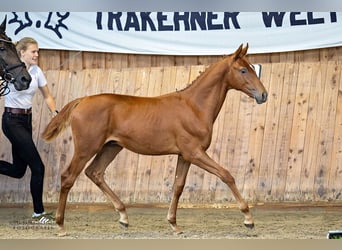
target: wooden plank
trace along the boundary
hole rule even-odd
[[[102,69],[101,71],[94,69],[90,69],[92,70],[86,70],[86,73],[83,80],[82,81],[81,85],[82,87],[83,96],[88,96],[96,94],[98,94],[97,90],[98,80],[98,75],[101,74],[99,73],[104,74]]]
[[[322,120],[322,109],[324,93],[323,91],[325,87],[324,85],[325,77],[326,73],[324,67],[322,68],[320,64],[315,63],[311,65],[313,69],[312,73],[312,77],[310,85],[310,90],[308,104],[309,106],[307,118],[307,123],[305,131],[305,140],[303,154],[303,159],[302,168],[300,176],[300,187],[301,199],[308,201],[313,201],[313,195],[312,190],[314,182],[315,168],[318,158],[319,132]]]
[[[332,153],[331,167],[330,167],[327,192],[327,200],[333,201],[340,200],[342,196],[342,164],[341,166],[342,158],[342,80],[341,82],[342,76],[342,65],[340,64],[337,69],[340,74],[336,76],[336,80],[339,84],[338,89],[338,94],[336,104],[336,117],[334,125],[334,133]]]
[[[110,69],[104,69],[100,70],[96,70],[97,72],[97,76],[96,81],[94,85],[96,85],[94,89],[94,94],[107,93],[112,93],[110,85],[112,85],[112,80],[109,73]]]
[[[127,66],[130,68],[147,67],[151,67],[151,56],[149,55],[140,55],[137,57],[133,54],[128,54],[127,57],[128,62]]]
[[[186,66],[182,67],[176,67],[176,75],[175,84],[175,88],[172,92],[181,90],[185,88],[191,83],[190,80],[190,76],[189,74],[190,70],[190,66]]]
[[[176,91],[175,87],[176,75],[176,67],[164,67],[163,70],[163,86],[161,94],[167,94]]]
[[[134,93],[131,93],[137,96],[149,96],[148,87],[149,85],[144,83],[148,83],[150,78],[150,68],[140,68],[136,70],[137,72],[136,81],[137,81],[135,86]]]
[[[301,199],[300,188],[300,175],[303,162],[303,156],[305,137],[305,132],[307,120],[308,110],[309,110],[308,103],[310,90],[310,86],[312,75],[312,64],[301,64],[299,69],[298,82],[296,94],[294,113],[291,135],[290,139],[288,167],[285,192],[284,195],[286,200],[293,200],[297,201]]]
[[[128,67],[128,54],[123,54],[109,53],[105,53],[105,68],[107,69],[111,69],[120,70]]]
[[[256,197],[256,199],[265,201],[270,200],[272,185],[272,180],[274,168],[275,147],[277,140],[279,125],[280,127],[279,119],[281,107],[283,101],[282,96],[284,82],[285,64],[283,63],[271,64],[270,67],[263,67],[263,75],[266,78],[263,81],[268,92],[268,96],[267,107],[265,104],[259,108],[255,119],[252,119],[252,127],[255,126],[251,133],[254,133],[256,138],[254,143],[250,142],[250,146],[254,147],[255,154],[250,156],[249,155],[250,163],[255,165],[255,171],[253,171],[253,179],[250,184],[252,192],[259,191],[249,197]]]
[[[274,201],[283,201],[286,184],[286,179],[288,167],[288,162],[290,142],[294,112],[296,93],[298,72],[299,70],[299,63],[286,63],[285,67],[283,85],[283,90],[282,92],[279,119],[278,131],[276,143],[274,150],[274,168],[271,187],[272,187],[270,199]]]
[[[105,68],[105,53],[98,53],[83,51],[83,69],[88,69],[101,68]]]
[[[61,62],[62,64],[61,57],[62,51],[58,50],[52,50],[40,49],[39,52],[39,65],[42,69],[43,71],[52,70],[59,70],[60,68]]]
[[[198,65],[198,57],[196,56],[176,56],[174,57],[175,61],[175,66],[185,66]]]
[[[334,63],[327,63],[329,64],[324,64],[327,68],[326,75],[324,83],[325,87],[324,92],[324,96],[322,108],[322,117],[320,126],[318,132],[319,137],[318,152],[318,158],[316,164],[315,176],[314,181],[313,190],[313,194],[316,200],[326,200],[328,191],[327,189],[328,185],[329,178],[329,174],[331,166],[333,142],[336,111],[337,100],[338,96],[340,68]]]

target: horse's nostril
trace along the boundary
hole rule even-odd
[[[268,96],[267,92],[263,92],[265,93],[262,93],[262,100],[265,102],[266,101]]]
[[[31,82],[31,78],[28,78],[24,76],[24,77],[21,78],[21,81],[26,83],[30,83]]]

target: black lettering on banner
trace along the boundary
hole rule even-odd
[[[320,24],[324,23],[324,18],[320,17],[322,18],[315,18],[313,12],[308,12],[307,17],[308,15],[308,24]]]
[[[277,27],[281,27],[283,23],[284,16],[286,12],[262,12],[263,21],[266,28],[267,27],[272,27],[272,21],[274,21],[274,22]]]
[[[123,30],[122,27],[121,21],[120,19],[122,15],[122,12],[116,12],[118,13],[110,12],[108,14],[108,30],[113,30],[113,22],[115,21],[117,29],[117,30],[121,31]]]
[[[296,16],[301,15],[301,12],[291,12],[290,15],[290,22],[291,26],[301,25],[305,25],[307,24],[306,19],[297,19]]]
[[[330,12],[330,16],[332,24],[333,22],[337,22],[337,17],[336,12]]]
[[[323,17],[319,17],[318,15],[313,12],[290,12],[289,15],[290,26],[309,25],[324,24],[324,23],[329,21],[329,20],[327,20]],[[262,12],[263,21],[266,28],[267,27],[272,27],[273,22],[277,27],[282,27],[284,23],[284,17],[286,13],[287,12]],[[330,20],[331,23],[337,22],[337,17],[336,12],[330,12]]]
[[[97,12],[96,18],[96,22],[97,28],[98,30],[102,30],[103,29],[102,26],[102,12]]]
[[[172,25],[168,25],[164,24],[164,21],[167,21],[168,16],[164,14],[162,13],[164,12],[157,12],[158,28],[159,31],[171,31],[173,30],[173,26]]]
[[[230,23],[229,21],[230,19],[235,29],[239,29],[241,28],[238,22],[237,17],[239,14],[239,12],[224,12],[224,28],[226,29],[230,29]]]
[[[172,14],[163,12],[108,12],[108,19],[104,18],[105,14],[101,12],[97,12],[96,19],[96,25],[98,30],[102,30],[106,23],[108,30],[127,31],[133,30],[136,31],[184,31],[207,30],[241,29],[238,18],[240,12],[223,12],[223,17],[221,12],[173,12]],[[282,27],[283,25],[298,26],[323,24],[327,22],[336,23],[337,21],[337,12],[330,12],[330,19],[327,12],[324,14],[312,12],[262,12],[262,19],[263,23],[266,28],[274,27]]]
[[[136,31],[140,31],[140,26],[139,21],[137,17],[135,12],[127,12],[127,16],[125,25],[124,30],[124,31],[128,31],[132,28]]]
[[[193,12],[191,13],[190,22],[191,26],[191,30],[195,30],[197,29],[197,25],[199,26],[201,30],[205,30],[207,29],[206,22],[206,12]]]
[[[175,31],[179,31],[180,29],[180,22],[182,21],[184,24],[184,29],[185,31],[189,31],[190,29],[189,16],[189,12],[184,12],[184,14],[180,14],[180,12],[174,12],[173,20],[174,22],[174,29]]]
[[[217,19],[218,15],[213,13],[214,12],[208,12],[207,22],[208,26],[208,30],[218,30],[223,29],[223,25],[221,24],[214,24],[213,21]]]
[[[142,12],[140,13],[141,21],[141,30],[143,31],[147,31],[147,26],[149,26],[151,31],[156,31],[156,28],[153,22],[153,21],[150,16],[151,12]]]

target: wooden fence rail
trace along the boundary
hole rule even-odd
[[[269,99],[266,104],[258,105],[253,100],[237,91],[230,91],[215,124],[212,143],[208,151],[211,156],[231,172],[244,197],[250,201],[333,201],[342,199],[342,83],[341,76],[342,64],[326,61],[322,62],[284,62],[263,64],[262,80],[269,92]],[[99,93],[110,92],[143,96],[155,96],[184,88],[195,79],[206,66],[166,66],[164,67],[144,67],[118,70],[112,69],[91,69],[71,71],[65,70],[52,70],[46,71],[49,86],[60,108],[77,97]],[[144,156],[123,150],[106,171],[106,180],[124,202],[137,203],[153,203],[166,202],[170,200],[176,162],[176,156]],[[68,164],[73,153],[73,142],[69,129],[53,142],[47,143],[42,140],[40,135],[51,117],[41,97],[37,95],[34,102],[33,113],[34,138],[46,166],[44,200],[48,202],[57,202],[60,185],[60,170]],[[192,165],[182,198],[182,202],[222,202],[234,200],[230,190],[216,177]],[[28,170],[23,180],[17,180],[0,175],[0,202],[30,202],[29,185],[30,171]],[[81,174],[68,197],[70,202],[106,202],[106,198],[85,175]],[[0,132],[0,160],[11,160],[11,147],[4,135]],[[3,101],[0,101],[0,109],[3,110]]]

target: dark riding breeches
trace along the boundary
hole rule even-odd
[[[32,138],[32,114],[13,114],[8,112],[4,112],[2,118],[2,128],[4,133],[11,143],[12,145],[12,154],[13,164],[5,161],[0,161],[0,174],[1,174],[15,178],[22,178],[25,174],[28,165],[31,171],[30,189],[33,201],[34,213],[42,213],[44,210],[42,199],[43,192],[44,170],[45,168],[43,163]]]

